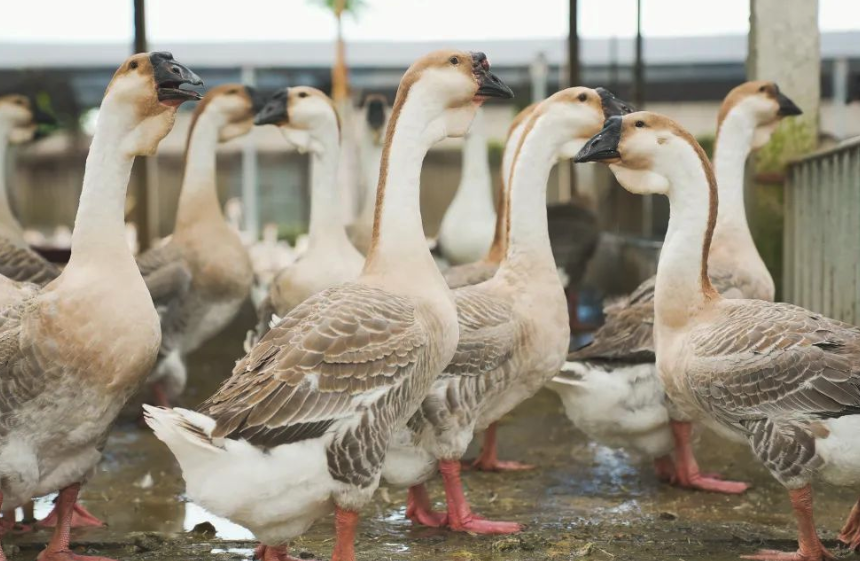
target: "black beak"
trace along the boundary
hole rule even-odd
[[[249,86],[244,86],[245,89],[248,96],[252,102],[252,110],[255,115],[261,111],[265,105],[266,101],[266,97],[259,92],[256,88]]]
[[[171,105],[178,105],[185,101],[196,101],[202,98],[200,93],[193,91],[180,89],[181,85],[188,84],[195,86],[203,86],[203,80],[184,65],[174,60],[172,54],[168,52],[152,52],[149,57],[153,69],[154,77],[157,88],[159,101]]]
[[[599,86],[595,91],[599,94],[604,113],[606,119],[613,116],[622,116],[634,112],[635,108],[631,105],[617,97],[610,91]]]
[[[601,132],[589,140],[574,158],[574,163],[583,163],[614,159],[619,158],[618,146],[620,141],[622,128],[622,117],[618,116],[612,116],[607,119]]]
[[[265,104],[257,114],[254,121],[255,125],[261,125],[272,124],[276,125],[289,121],[287,106],[288,94],[288,89],[282,89],[275,93]]]
[[[779,105],[778,115],[784,117],[801,115],[802,111],[792,100],[780,92],[781,93],[777,93],[777,101]]]
[[[372,99],[367,102],[367,110],[366,114],[367,122],[372,129],[378,130],[385,124],[385,103],[380,99]]]
[[[472,52],[472,66],[473,72],[478,81],[479,87],[475,95],[481,97],[506,99],[510,99],[514,97],[512,90],[494,74],[490,70],[490,64],[485,54],[481,52]]]

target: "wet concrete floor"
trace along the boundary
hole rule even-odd
[[[712,434],[703,434],[697,448],[703,469],[753,483],[753,489],[739,498],[680,490],[658,483],[648,463],[619,451],[592,444],[570,426],[554,393],[544,390],[505,419],[499,432],[501,457],[540,464],[536,471],[511,474],[466,474],[465,485],[475,511],[491,519],[518,521],[528,526],[522,534],[510,537],[479,536],[415,527],[404,517],[405,491],[381,488],[374,502],[365,509],[357,543],[359,561],[481,561],[500,560],[523,561],[579,559],[641,561],[728,561],[763,547],[795,551],[794,522],[786,493],[755,461],[745,447],[729,443]],[[99,474],[83,489],[82,504],[109,524],[109,528],[74,531],[75,552],[130,561],[251,560],[254,543],[250,532],[213,516],[184,499],[180,472],[167,448],[132,421],[124,421],[113,430]],[[252,321],[249,310],[227,331],[190,358],[190,387],[184,405],[195,405],[210,395],[242,354],[243,327]],[[836,535],[857,496],[845,490],[822,486],[816,489],[816,520],[826,544],[841,558],[854,558],[852,553],[837,548]],[[334,526],[330,517],[319,522],[293,546],[292,554],[303,558],[330,559]],[[51,536],[45,529],[33,533],[4,539],[11,561],[33,561]],[[429,487],[441,509],[445,498],[437,481]],[[43,516],[51,509],[51,498],[40,499],[36,513]],[[206,521],[214,526],[216,534],[193,529]]]

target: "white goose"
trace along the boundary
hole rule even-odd
[[[457,352],[403,432],[399,433],[386,463],[384,478],[396,486],[410,486],[407,516],[415,522],[435,526],[446,524],[451,530],[481,533],[512,533],[522,529],[517,523],[487,521],[472,513],[460,482],[461,459],[476,430],[483,430],[540,389],[562,366],[569,342],[569,322],[563,289],[558,276],[550,245],[546,208],[546,190],[549,174],[561,151],[576,140],[580,146],[601,127],[607,115],[621,114],[620,105],[608,101],[596,90],[579,87],[558,92],[539,105],[530,117],[517,148],[510,181],[510,234],[506,256],[495,276],[484,283],[454,290],[461,332]],[[423,482],[435,474],[437,465],[444,479],[448,509],[446,517],[432,512]]]
[[[548,385],[561,396],[569,419],[592,439],[605,444],[634,450],[653,460],[660,478],[683,487],[730,493],[744,492],[747,485],[704,476],[700,473],[692,450],[689,425],[679,411],[670,412],[655,366],[653,330],[655,277],[651,277],[625,299],[608,307],[606,324],[596,333],[593,343],[571,354],[562,372]],[[750,151],[765,145],[777,124],[786,116],[801,114],[799,109],[772,82],[754,81],[735,87],[726,97],[719,114],[714,166],[718,183],[721,210],[709,256],[709,269],[714,286],[725,298],[752,298],[772,301],[774,297],[773,281],[756,248],[748,227],[744,203],[744,166]]]
[[[462,175],[457,191],[442,220],[438,236],[438,245],[444,258],[455,266],[478,261],[486,255],[493,242],[497,217],[492,195],[491,178],[488,156],[487,139],[484,130],[483,115],[480,111],[464,141],[462,153]]]
[[[360,210],[358,215],[352,223],[348,225],[347,232],[351,241],[360,252],[365,256],[369,248],[372,236],[377,185],[385,131],[388,121],[390,110],[385,96],[377,94],[367,96],[364,106],[364,118],[359,143],[363,191]]]
[[[256,556],[266,561],[288,561],[287,543],[334,507],[337,537],[332,558],[337,561],[353,561],[358,512],[376,490],[390,438],[418,408],[434,379],[455,353],[458,338],[457,315],[453,299],[426,246],[419,207],[419,174],[428,148],[449,135],[464,135],[478,106],[487,97],[510,97],[512,92],[491,73],[484,54],[442,50],[423,57],[410,67],[401,81],[387,131],[377,195],[373,240],[364,270],[356,281],[322,291],[292,310],[237,365],[231,378],[203,405],[201,413],[147,407],[148,423],[179,460],[190,497],[211,511],[250,528],[263,543]],[[261,115],[262,120],[293,120],[293,98],[297,106],[316,98],[308,112],[324,116],[328,101],[302,88],[273,99]]]
[[[754,454],[788,490],[798,523],[799,551],[792,553],[765,551],[744,558],[762,561],[821,561],[834,558],[821,544],[813,519],[812,482],[816,477],[840,486],[860,487],[860,444],[856,441],[860,426],[860,329],[792,305],[747,299],[726,299],[719,294],[709,279],[708,253],[717,221],[718,193],[715,177],[703,150],[689,133],[665,116],[643,112],[609,120],[604,130],[587,144],[576,158],[580,161],[602,161],[608,164],[624,188],[636,194],[663,194],[669,197],[671,216],[658,267],[654,299],[657,367],[669,398],[681,411],[731,439],[748,442]],[[849,542],[859,537],[851,522],[842,537]]]
[[[4,341],[0,385],[0,503],[3,511],[23,504],[32,498],[61,490],[57,505],[58,525],[47,548],[39,557],[39,561],[105,561],[101,558],[79,556],[69,551],[69,531],[80,486],[94,472],[111,426],[127,399],[137,390],[154,363],[160,342],[159,318],[125,238],[124,211],[127,185],[135,155],[151,155],[173,126],[177,107],[184,101],[199,98],[199,94],[179,89],[180,84],[203,84],[197,76],[166,53],[133,55],[117,70],[106,91],[85,170],[84,183],[73,235],[71,260],[59,277],[43,288],[1,279],[0,337]]]
[[[281,318],[311,296],[323,290],[357,278],[364,265],[364,258],[348,239],[342,219],[339,188],[336,180],[340,153],[340,128],[338,116],[333,103],[325,94],[315,88],[300,86],[281,90],[272,97],[257,117],[257,125],[274,124],[279,126],[287,141],[301,151],[311,153],[311,203],[308,248],[297,261],[279,273],[271,284],[268,296],[260,308],[261,334],[266,332],[272,313]]]
[[[218,144],[247,134],[252,129],[254,115],[261,104],[254,89],[238,84],[224,84],[209,91],[195,110],[188,137],[185,175],[180,195],[174,232],[168,243],[150,250],[138,257],[137,262],[154,300],[158,306],[162,322],[162,344],[158,361],[149,380],[157,405],[167,405],[183,392],[186,381],[185,356],[222,330],[236,315],[249,294],[254,277],[249,256],[239,236],[224,217],[218,198],[216,179],[216,153]]]
[[[6,181],[6,152],[10,144],[19,144],[32,140],[39,124],[54,124],[54,119],[33,105],[27,97],[15,94],[0,96],[0,274],[12,280],[44,285],[59,276],[60,269],[32,250],[25,239],[23,228],[12,212]]]

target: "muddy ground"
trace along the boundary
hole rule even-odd
[[[619,451],[591,444],[571,428],[555,395],[545,390],[506,418],[499,432],[501,456],[539,464],[537,471],[514,474],[466,474],[465,485],[476,512],[493,519],[518,521],[528,526],[522,534],[512,537],[475,536],[413,527],[404,516],[405,491],[383,488],[365,512],[356,547],[359,561],[486,561],[500,559],[522,561],[584,559],[639,561],[727,561],[762,547],[795,550],[794,523],[785,491],[753,460],[747,448],[728,443],[711,434],[703,434],[697,448],[703,469],[753,483],[754,488],[741,498],[683,491],[658,483],[647,463]],[[183,499],[183,487],[178,468],[165,446],[131,420],[119,424],[110,440],[100,472],[81,493],[84,505],[109,524],[109,528],[73,532],[77,553],[106,556],[125,561],[249,560],[252,556],[253,538],[246,530],[216,518]],[[191,386],[184,405],[194,405],[209,395],[241,354],[244,325],[252,320],[246,313],[235,326],[191,357]],[[837,548],[835,536],[857,497],[843,490],[821,486],[816,491],[817,523],[826,542],[840,558],[854,558],[852,553]],[[329,559],[332,551],[332,518],[320,521],[294,545],[292,553],[302,558]],[[51,534],[44,530],[4,540],[11,561],[34,561]],[[440,509],[445,501],[440,484],[429,487]],[[45,515],[51,508],[50,497],[39,501],[36,514]],[[216,534],[200,531],[199,523],[212,523]]]

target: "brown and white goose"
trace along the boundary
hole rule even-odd
[[[856,436],[860,430],[860,329],[792,305],[748,299],[722,298],[711,282],[707,258],[718,217],[718,192],[715,177],[703,150],[689,133],[665,116],[643,112],[609,120],[603,131],[590,141],[576,158],[580,161],[605,161],[625,189],[637,194],[663,194],[669,197],[671,216],[659,262],[654,296],[657,367],[669,398],[681,411],[732,439],[748,442],[754,454],[788,490],[798,523],[799,552],[788,554],[768,550],[745,558],[763,561],[821,561],[834,558],[821,544],[813,520],[812,481],[818,477],[836,485],[860,486],[860,448]]]
[[[501,169],[501,179],[496,196],[496,218],[493,241],[487,253],[482,259],[469,263],[453,266],[443,271],[443,275],[449,287],[454,289],[481,283],[493,277],[498,269],[506,251],[507,235],[507,187],[516,149],[527,119],[537,105],[537,102],[522,110],[515,118],[509,128],[503,155]]]
[[[562,399],[568,416],[579,429],[598,442],[635,451],[653,460],[659,477],[679,486],[718,492],[736,493],[746,490],[746,485],[707,477],[699,473],[690,442],[690,426],[678,411],[671,412],[656,371],[653,338],[655,276],[643,282],[629,297],[606,308],[607,322],[595,335],[593,342],[570,355],[562,371],[549,385]],[[736,86],[726,97],[719,113],[714,166],[719,191],[720,211],[708,260],[710,276],[714,287],[726,298],[751,298],[772,301],[774,297],[773,281],[754,244],[747,222],[744,204],[744,167],[750,151],[761,147],[768,141],[774,128],[784,117],[800,114],[800,109],[771,82],[755,81]]]
[[[483,283],[454,290],[461,332],[457,352],[405,429],[398,436],[387,459],[384,476],[391,484],[410,487],[407,516],[415,522],[434,526],[447,525],[451,530],[481,533],[509,533],[521,530],[520,524],[488,521],[472,513],[460,482],[461,459],[476,430],[483,430],[540,389],[562,366],[569,342],[569,324],[565,297],[550,246],[546,208],[546,190],[549,174],[560,152],[576,140],[581,146],[590,135],[601,129],[606,116],[620,113],[620,104],[595,90],[580,87],[559,91],[538,106],[529,119],[517,148],[510,181],[510,215],[508,252],[495,277]],[[448,508],[446,517],[432,512],[423,482],[436,473],[437,464],[444,480]]]
[[[360,167],[362,176],[363,194],[359,213],[353,222],[347,226],[347,233],[351,242],[365,256],[371,244],[375,207],[376,195],[385,131],[390,113],[390,109],[385,95],[373,94],[366,98],[363,110],[364,119],[359,139]]]
[[[218,144],[251,132],[255,113],[262,105],[254,89],[240,84],[224,84],[209,91],[195,110],[187,141],[186,166],[178,206],[174,232],[169,243],[149,250],[136,260],[154,300],[158,306],[162,324],[162,344],[158,361],[149,380],[157,405],[167,405],[183,392],[186,381],[185,356],[222,330],[236,315],[249,294],[253,279],[253,270],[248,253],[235,229],[229,225],[222,211],[218,196],[216,180],[216,155]]]
[[[0,339],[4,340],[0,373],[0,503],[3,511],[59,489],[57,530],[39,561],[98,561],[103,558],[77,556],[69,550],[69,528],[80,486],[94,472],[111,426],[127,399],[137,390],[154,363],[160,342],[159,320],[151,298],[125,239],[124,210],[127,186],[135,155],[151,155],[173,126],[177,107],[184,101],[199,99],[199,94],[178,88],[183,84],[203,84],[197,76],[166,52],[134,55],[118,69],[106,90],[85,170],[84,183],[74,229],[70,262],[59,277],[43,288],[1,279]]]
[[[6,180],[5,165],[7,160],[6,153],[10,144],[19,144],[33,140],[39,124],[54,124],[53,118],[34,106],[30,99],[22,95],[11,94],[0,96],[0,274],[12,280],[43,285],[59,276],[60,269],[32,250],[25,240],[23,228],[12,212]]]
[[[363,272],[356,280],[315,294],[288,314],[237,365],[231,378],[197,412],[147,407],[148,423],[179,460],[190,497],[205,508],[250,528],[264,544],[256,554],[266,561],[287,561],[287,544],[320,517],[335,509],[337,534],[333,560],[354,561],[354,539],[360,511],[377,487],[392,433],[405,425],[455,351],[458,338],[457,314],[453,299],[426,246],[419,206],[419,175],[428,148],[445,137],[464,135],[478,106],[488,97],[510,97],[512,92],[491,73],[485,54],[459,51],[438,51],[421,58],[405,73],[398,91],[386,135],[378,188],[373,240]],[[308,112],[334,119],[328,101],[303,89],[292,90],[280,99],[281,110],[271,107],[261,113],[261,119],[276,112],[283,116],[295,95],[296,107],[316,98]]]
[[[364,265],[364,257],[349,240],[343,224],[337,175],[340,156],[340,125],[336,109],[330,98],[315,88],[301,86],[288,88],[277,92],[258,115],[257,124],[277,124],[288,142],[303,152],[311,153],[311,201],[308,248],[297,261],[279,273],[270,287],[268,296],[260,308],[261,334],[265,332],[272,315],[282,317],[311,296],[323,290],[357,278]]]

